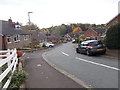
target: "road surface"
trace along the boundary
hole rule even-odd
[[[26,53],[25,58],[26,56],[25,63],[25,69],[28,73],[28,75],[29,73],[28,78],[25,84],[26,84],[26,88],[84,88],[82,87],[78,84],[66,76],[62,74],[49,65],[45,61],[42,57],[42,53],[46,51],[47,50],[41,50],[39,51],[35,51],[32,53]]]
[[[95,88],[118,88],[118,71],[120,71],[120,69],[118,67],[118,60],[113,59],[111,58],[107,58],[103,56],[99,55],[100,56],[89,56],[82,54],[77,54],[75,48],[76,46],[77,45],[70,42],[68,43],[64,43],[60,46],[53,49],[45,53],[45,56],[49,62],[53,63],[54,64],[59,68],[62,70],[63,70],[71,75],[72,75],[78,79],[83,81],[84,83],[85,84],[89,86],[89,85]]]

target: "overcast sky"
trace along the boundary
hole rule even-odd
[[[11,17],[14,22],[18,22],[17,21],[24,24],[25,25],[28,21],[28,12],[34,12],[30,14],[31,23],[32,22],[36,24],[41,28],[45,28],[57,25],[73,23],[79,23],[104,24],[106,23],[118,14],[118,1],[120,0],[0,0],[0,20],[6,20],[6,21]]]

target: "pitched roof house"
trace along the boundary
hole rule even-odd
[[[0,49],[5,49],[20,48],[26,46],[30,43],[30,41],[29,37],[30,33],[26,30],[22,30],[20,27],[19,23],[16,23],[12,22],[12,19],[10,19],[7,21],[0,20],[0,42],[1,42],[3,43],[0,43],[1,45],[0,44]]]
[[[73,29],[73,33],[79,32],[80,31],[84,31],[79,27],[77,27]]]
[[[41,32],[34,30],[31,31],[32,35],[32,40],[35,41],[40,42],[38,43],[45,42],[57,42],[59,38],[55,35],[47,32]]]
[[[117,15],[106,24],[106,28],[108,29],[109,28],[116,23],[120,22],[120,13]]]
[[[84,33],[86,34],[84,34],[86,38],[98,39],[100,37],[104,35],[105,31],[105,29],[101,28],[90,28]]]

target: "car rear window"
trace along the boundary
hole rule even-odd
[[[103,43],[100,41],[93,41],[95,42],[91,42],[90,41],[89,46],[94,46],[101,45]]]

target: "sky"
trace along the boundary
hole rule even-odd
[[[32,12],[34,13],[30,13],[30,20],[40,28],[47,28],[53,26],[64,24],[77,23],[82,23],[99,24],[105,24],[108,22],[118,14],[118,3],[120,0],[0,0],[0,20],[4,20],[6,21],[11,17],[14,23],[15,22],[19,22],[23,24],[24,26],[28,21],[28,12]]]

